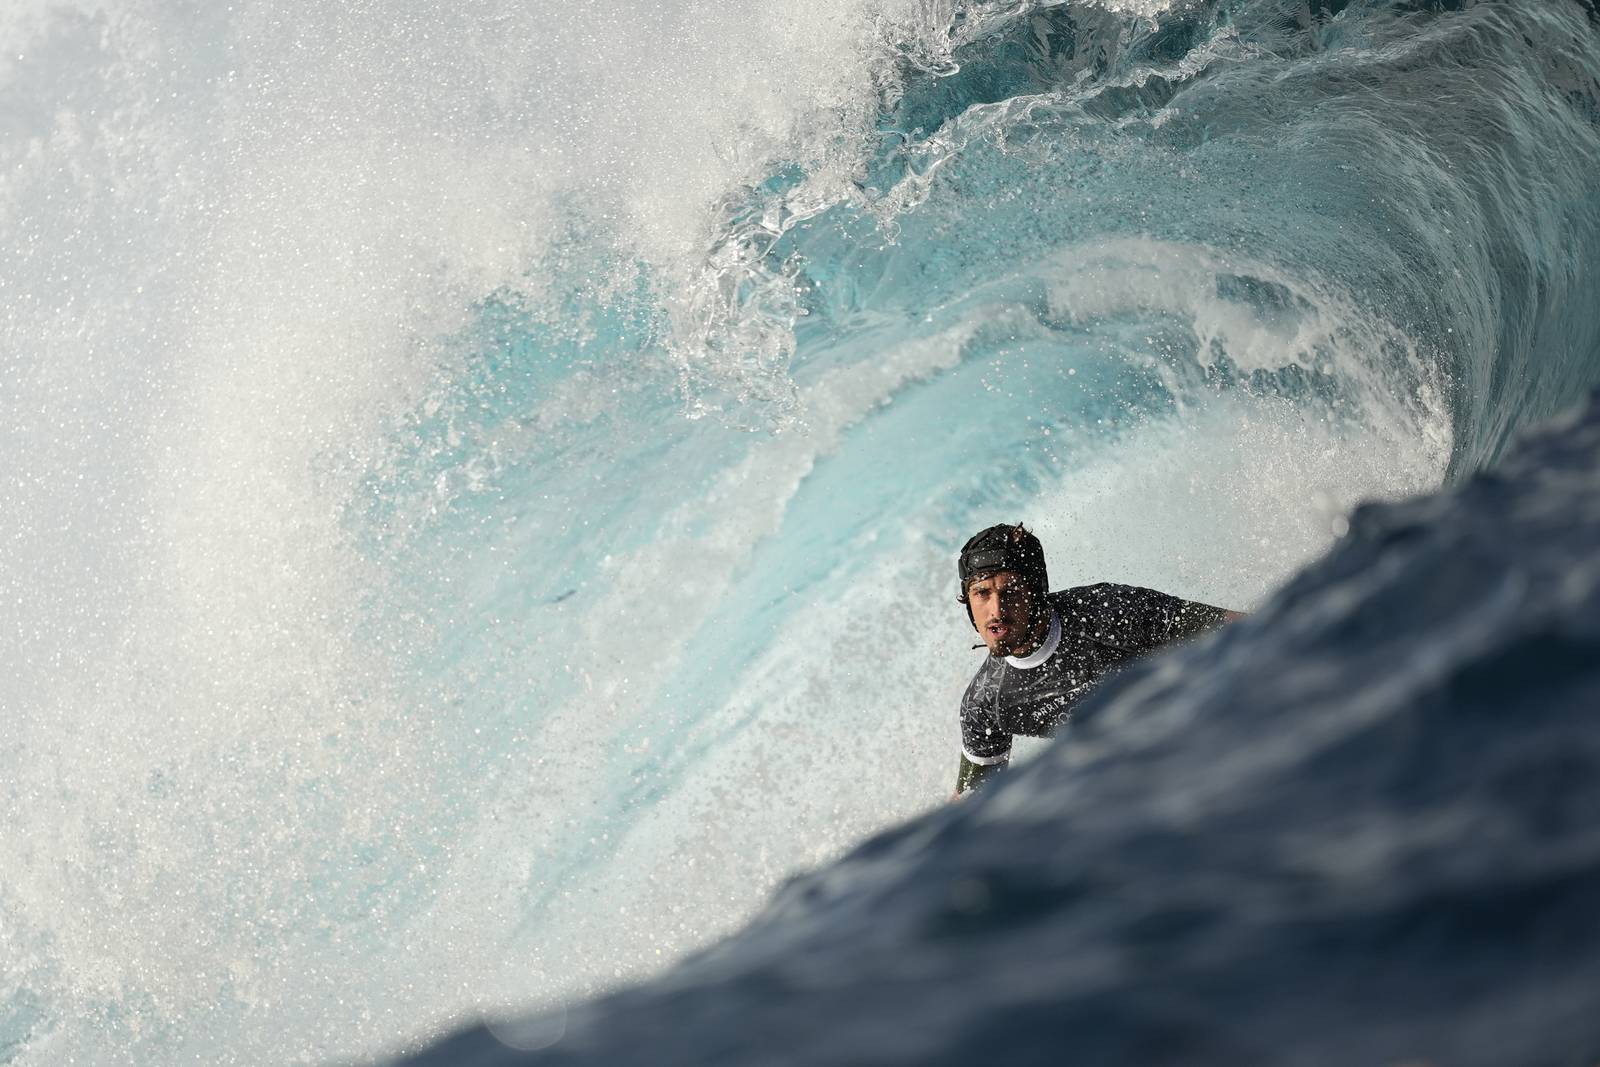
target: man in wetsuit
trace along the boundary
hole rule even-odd
[[[960,706],[962,752],[956,788],[957,797],[978,786],[1009,761],[1013,735],[1048,736],[1070,717],[1074,705],[1102,676],[1140,654],[1240,617],[1240,613],[1183,600],[1150,589],[1104,583],[1050,593],[1043,551],[1037,537],[1020,525],[995,525],[976,534],[964,545],[959,559],[960,599],[989,653],[967,689]]]

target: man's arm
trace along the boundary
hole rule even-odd
[[[955,792],[951,799],[958,800],[966,793],[978,788],[1009,762],[1008,758],[1002,758],[992,763],[982,764],[974,763],[963,753],[960,758]]]
[[[1166,641],[1183,640],[1244,617],[1242,613],[1194,601],[1187,601],[1165,594],[1154,594],[1162,599],[1161,613],[1166,615],[1167,621]]]

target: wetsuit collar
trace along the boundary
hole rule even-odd
[[[1052,607],[1049,631],[1043,643],[1031,654],[1022,658],[1007,656],[1007,662],[1012,666],[1024,669],[1029,669],[1039,666],[1052,656],[1060,644],[1062,630],[1060,617]]]

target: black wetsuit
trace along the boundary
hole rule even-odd
[[[962,699],[960,711],[962,748],[965,759],[978,767],[992,766],[1009,760],[1013,735],[1050,736],[1071,715],[1074,705],[1102,676],[1134,657],[1174,640],[1184,639],[1223,621],[1227,611],[1144,588],[1105,583],[1053,592],[1047,599],[1052,615],[1049,631],[1041,647],[1028,657],[988,656],[977,672]]]

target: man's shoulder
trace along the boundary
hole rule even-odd
[[[1130,620],[1144,617],[1156,609],[1165,595],[1142,587],[1110,582],[1102,582],[1067,589],[1051,594],[1051,604],[1061,619],[1065,635],[1075,640],[1091,634],[1097,640],[1104,640],[1108,635],[1126,628]]]
[[[1048,594],[1053,603],[1060,600],[1095,600],[1119,596],[1136,595],[1147,591],[1140,587],[1112,582],[1100,582],[1091,584],[1070,587]]]
[[[1066,622],[1071,616],[1105,609],[1142,592],[1139,588],[1108,582],[1071,587],[1050,594],[1048,599],[1054,609]]]

